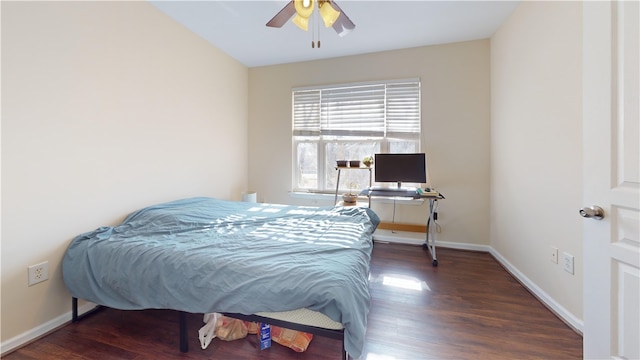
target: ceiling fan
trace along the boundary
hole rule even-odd
[[[294,17],[292,21],[298,27],[306,31],[308,30],[308,24],[315,7],[315,0],[291,0],[288,4],[273,17],[265,26],[281,28],[290,18]],[[344,36],[354,29],[355,25],[338,5],[335,1],[329,0],[317,0],[318,4],[318,11],[326,27],[332,26],[339,36]],[[318,47],[320,46],[318,40]]]

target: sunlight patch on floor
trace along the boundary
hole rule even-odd
[[[396,357],[388,355],[384,355],[372,353],[368,353],[366,356],[365,360],[396,360]]]
[[[426,282],[413,278],[404,278],[384,275],[382,283],[384,285],[396,287],[406,289],[419,291],[426,290],[430,290]]]

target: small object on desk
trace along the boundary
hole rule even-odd
[[[349,167],[353,167],[355,168],[360,167],[360,161],[358,160],[350,160],[349,163]]]
[[[439,196],[440,194],[439,192],[434,189],[430,188],[426,188],[421,192],[421,196]]]
[[[337,160],[336,162],[338,167],[347,167],[348,163],[348,161],[346,160]]]

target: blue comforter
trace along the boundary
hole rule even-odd
[[[372,249],[372,235],[380,220],[370,209],[355,207],[331,207],[324,208],[236,202],[205,198],[192,198],[147,207],[132,213],[118,226],[101,228],[77,236],[71,243],[63,259],[63,279],[72,296],[117,309],[173,309],[195,313],[230,312],[249,314],[264,311],[283,311],[304,308],[322,312],[335,321],[342,323],[345,329],[345,350],[353,357],[359,357],[363,348],[370,297],[368,282],[370,257]]]

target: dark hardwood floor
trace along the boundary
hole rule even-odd
[[[540,303],[494,260],[490,254],[438,248],[439,267],[432,267],[428,253],[417,246],[375,243],[371,271],[371,285],[372,301],[365,347],[362,360],[443,359],[582,359],[582,338]],[[340,359],[341,341],[315,336],[305,353],[298,353],[277,344],[266,350],[260,351],[256,336],[229,342],[216,339],[204,351],[200,348],[197,331],[202,325],[202,315],[192,314],[189,318],[189,352],[185,354],[178,352],[178,316],[177,312],[164,310],[122,311],[107,309],[76,323],[67,325],[45,337],[2,357],[7,360],[36,359],[322,359]]]

